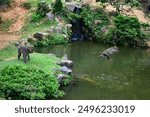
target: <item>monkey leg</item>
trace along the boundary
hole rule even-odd
[[[30,57],[28,53],[28,60],[30,60]]]
[[[108,61],[110,57],[106,54],[103,54],[103,56],[107,57]]]
[[[21,55],[21,53],[19,49],[18,51],[18,59],[20,59]]]
[[[23,53],[24,64],[25,63],[27,62],[27,57],[26,53]]]

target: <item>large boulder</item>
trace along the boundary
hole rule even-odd
[[[68,10],[73,12],[75,9],[76,8],[81,8],[82,6],[83,5],[75,2],[66,2],[66,7],[67,5]]]
[[[73,68],[74,64],[73,65],[73,61],[69,60],[63,60],[65,59],[62,60],[58,63],[57,64],[61,66],[65,66],[69,68]]]
[[[53,13],[49,12],[47,13],[46,14],[49,20],[51,20],[55,19],[55,15]]]
[[[43,33],[39,32],[35,32],[37,33],[33,34],[33,37],[37,39],[38,40],[43,40],[43,35],[44,37]]]
[[[60,69],[61,71],[62,72],[69,75],[69,74],[73,73],[71,72],[73,71],[66,66],[64,66]]]
[[[65,66],[69,68],[73,68],[74,64],[73,65],[73,61],[69,60],[67,56],[67,54],[65,54],[57,64],[61,66]]]
[[[67,76],[64,74],[58,74],[57,77],[58,80],[60,81],[66,78]]]

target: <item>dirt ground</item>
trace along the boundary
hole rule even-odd
[[[19,32],[23,25],[24,25],[26,16],[28,12],[28,10],[23,8],[21,5],[28,0],[14,0],[14,1],[11,8],[8,9],[8,10],[4,12],[0,12],[0,16],[1,16],[3,21],[7,20],[7,19],[11,20],[12,18],[15,22],[10,26],[8,33],[6,33],[0,32],[0,50],[8,46],[9,44],[10,43],[15,41],[20,38],[20,36],[18,32]]]
[[[7,46],[11,43],[17,40],[17,38],[18,40],[20,36],[18,35],[4,34],[0,34],[0,50],[6,47]]]

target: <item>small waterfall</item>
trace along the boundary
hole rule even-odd
[[[73,41],[82,40],[84,39],[84,35],[82,27],[83,27],[83,23],[82,23],[81,19],[75,19],[71,21],[72,27],[72,34],[71,38]],[[74,11],[74,13],[79,14],[80,14],[81,8],[77,8],[77,6]]]

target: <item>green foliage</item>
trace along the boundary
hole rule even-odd
[[[0,59],[3,59],[1,60],[8,58],[9,58],[16,55],[17,48],[13,45],[11,43],[8,47],[1,50],[0,51]],[[0,64],[0,69],[1,67],[1,62]]]
[[[68,76],[61,81],[61,85],[65,85],[63,86],[69,85],[72,80],[72,76],[68,75],[66,75]]]
[[[41,20],[43,18],[41,14],[33,13],[31,17],[31,22],[37,22]]]
[[[96,0],[96,2],[98,2],[105,3],[109,1],[107,0]]]
[[[56,22],[53,22],[47,19],[48,20],[42,19],[44,20],[40,19],[42,20],[38,19],[41,21],[37,22],[36,23],[37,20],[33,22],[33,20],[31,23],[31,20],[28,20],[25,25],[25,26],[21,29],[22,33],[21,37],[22,36],[21,38],[26,38],[30,35],[34,34],[36,32],[41,32],[44,30],[42,29],[47,29],[48,28],[53,24]]]
[[[0,24],[3,23],[2,18],[2,16],[0,16]]]
[[[134,17],[130,17],[119,15],[113,20],[113,21],[115,25],[115,29],[114,27],[111,31],[110,29],[109,35],[110,34],[112,35],[109,41],[114,44],[121,45],[137,46],[142,46],[143,42],[144,35],[143,35],[141,31],[141,27],[140,23],[138,19]]]
[[[12,24],[14,23],[14,20],[7,20],[9,19],[2,21],[2,23],[0,23],[0,31],[2,31],[7,32]]]
[[[81,13],[81,16],[85,24],[89,31],[88,33],[91,33],[91,36],[97,41],[105,43],[110,43],[116,45],[124,45],[140,47],[140,46],[144,46],[145,41],[144,43],[146,37],[148,37],[145,32],[144,33],[141,29],[141,26],[147,26],[147,24],[143,24],[141,25],[138,19],[134,17],[131,17],[120,15],[115,16],[114,20],[113,21],[114,27],[110,26],[113,28],[109,28],[109,23],[108,16],[101,10],[91,11],[90,8],[86,7],[85,9],[84,7]],[[95,21],[98,21],[98,23],[95,23]]]
[[[71,21],[74,20],[82,18],[81,17],[81,15],[73,13],[74,12],[71,12],[67,14],[67,18]]]
[[[63,93],[60,93],[58,81],[57,81],[56,77],[53,76],[48,74],[42,70],[35,67],[30,67],[18,65],[9,65],[1,71],[0,77],[0,90],[1,94],[0,97],[4,96],[4,98],[9,99],[32,99],[30,100],[37,99],[48,99],[63,96]]]
[[[131,5],[131,7],[141,7],[141,5],[139,1],[140,0],[127,0],[126,4],[127,3]]]
[[[61,44],[65,44],[69,41],[68,40],[64,38],[62,34],[55,33],[45,39],[37,41],[36,45],[35,46],[39,47],[51,45]]]
[[[66,41],[63,36],[59,34],[55,34],[51,36],[50,39],[50,45],[57,44],[63,44],[67,43],[67,39]]]
[[[145,27],[150,27],[150,24],[146,23],[141,23],[141,27],[147,28]]]
[[[0,0],[0,6],[5,5],[10,5],[11,1],[12,0]]]
[[[56,64],[58,62],[59,58],[58,58],[54,55],[44,54],[34,53],[30,54],[30,56],[31,60],[26,63],[28,64],[24,64],[22,56],[20,60],[18,60],[16,54],[17,56],[17,49],[15,50],[9,50],[14,48],[11,48],[7,51],[3,52],[4,51],[0,52],[0,59],[2,56],[2,61],[0,61],[0,70],[1,70],[7,66],[10,65],[22,65],[31,67],[33,66],[39,68],[43,68],[41,69],[48,73],[52,74],[53,70],[51,69],[55,69],[60,67]],[[6,59],[5,61],[6,58],[3,57],[7,57],[7,61]],[[15,48],[17,47],[13,47]],[[2,53],[4,54],[1,54]],[[10,55],[7,55],[8,54]]]
[[[38,7],[36,11],[37,14],[40,14],[40,16],[45,17],[46,16],[46,12],[47,14],[50,10],[47,2],[46,1],[42,1],[38,3]]]
[[[23,2],[23,7],[27,9],[30,9],[31,7],[31,3],[29,2],[25,2],[24,4]]]
[[[53,5],[53,12],[56,14],[60,14],[63,8],[63,4],[62,4],[61,0],[56,0],[55,3],[53,3],[52,7]]]
[[[146,40],[150,40],[150,24],[146,23],[141,23],[142,33],[146,36],[144,37]]]
[[[102,9],[97,10],[93,11],[91,11],[89,7],[85,7],[84,9],[83,7],[81,14],[81,18],[82,18],[85,25],[90,31],[89,33],[91,33],[92,37],[95,37],[93,38],[99,41],[103,41],[103,38],[104,40],[106,34],[103,32],[102,33],[102,29],[107,27],[109,23],[109,21],[108,17]],[[97,21],[98,23],[95,22]]]
[[[92,26],[97,27],[98,26],[99,28],[105,26],[103,25],[107,25],[109,22],[108,17],[104,12],[104,11],[100,9],[95,11],[91,11],[89,7],[86,7],[85,9],[84,7],[81,13],[81,18],[82,16],[84,23],[85,21],[85,25],[87,25],[89,27],[94,27]],[[95,24],[94,26],[94,21],[96,20],[101,20],[101,23],[98,25],[97,25]]]

